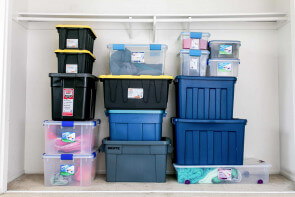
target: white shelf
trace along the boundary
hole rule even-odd
[[[132,23],[148,23],[152,24],[154,39],[155,42],[156,38],[157,24],[162,23],[186,23],[187,30],[190,31],[191,23],[204,22],[266,22],[281,23],[289,20],[288,14],[284,13],[252,13],[230,14],[160,14],[154,15],[150,14],[111,14],[113,15],[105,14],[93,14],[71,13],[19,13],[15,19],[19,22],[94,22],[117,23],[128,23],[128,31],[131,38],[132,36]]]

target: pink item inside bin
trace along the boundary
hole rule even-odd
[[[199,39],[199,49],[202,50],[207,50],[208,46],[208,41],[203,39]],[[183,49],[191,49],[192,45],[191,47],[192,39],[190,38],[186,38],[188,39],[183,39]]]
[[[90,176],[94,176],[95,174],[95,165],[92,165],[92,168],[90,168],[86,166],[84,166],[82,167],[83,173],[82,178],[81,175],[81,168],[79,167],[78,168],[75,174],[74,179],[77,181],[81,181],[81,177],[83,182],[87,182],[87,180],[91,180],[92,177],[88,177]],[[79,164],[78,164],[78,166],[81,166]]]
[[[75,142],[72,143],[64,142],[60,139],[62,138],[57,138],[55,142],[55,149],[59,151],[66,152],[74,152],[79,151],[80,153],[81,147],[81,136],[77,136],[79,137],[76,137]]]

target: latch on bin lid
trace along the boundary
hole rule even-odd
[[[200,32],[190,32],[190,38],[197,39],[203,38],[202,37],[202,33]]]
[[[161,50],[162,49],[162,45],[160,44],[150,44],[150,50]]]
[[[73,154],[61,154],[61,160],[73,160]]]
[[[74,127],[74,121],[62,121],[62,127]]]
[[[113,50],[125,50],[125,45],[123,44],[113,44]]]

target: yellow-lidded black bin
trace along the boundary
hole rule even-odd
[[[55,51],[56,54],[58,59],[58,73],[87,73],[92,74],[93,66],[93,64],[96,58],[95,57],[90,51],[84,50],[68,50],[70,49],[60,50],[60,49]]]
[[[57,25],[56,27],[59,34],[59,48],[62,49],[73,49],[84,50],[88,50],[93,53],[93,49],[94,41],[97,36],[93,30],[90,26],[82,25]]]
[[[145,75],[137,75],[139,76],[131,75],[102,75],[98,77],[103,83],[104,87],[104,102],[106,110],[107,109],[159,109],[163,110],[167,108],[169,85],[173,81],[173,76],[161,75],[157,76]]]

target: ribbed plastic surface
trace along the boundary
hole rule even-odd
[[[180,119],[174,118],[173,123],[175,127],[176,155],[176,164],[181,165],[243,165],[244,141],[245,127],[247,120],[238,119],[230,120],[202,120]]]
[[[194,119],[199,119],[203,120],[208,119],[214,120],[219,119],[232,119],[233,115],[234,89],[236,78],[232,77],[199,77],[181,76],[177,76],[175,80],[177,101],[177,114],[179,118]]]

